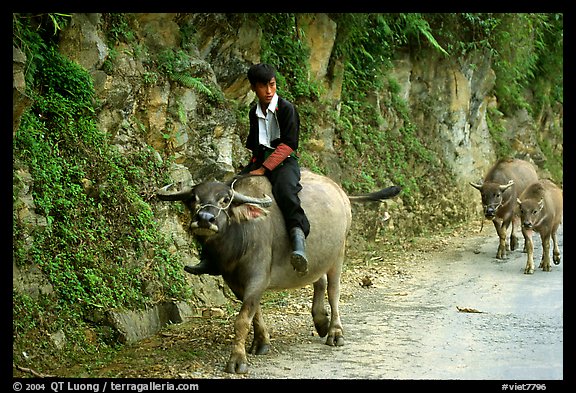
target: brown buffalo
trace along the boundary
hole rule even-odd
[[[542,258],[539,267],[544,271],[550,271],[550,237],[553,241],[553,261],[557,266],[560,262],[560,254],[557,242],[557,230],[562,220],[563,212],[563,194],[561,189],[551,181],[543,178],[540,182],[533,183],[523,192],[517,200],[520,212],[522,227],[522,232],[526,241],[527,257],[527,262],[524,273],[531,274],[534,272],[533,249],[533,244],[532,235],[534,230],[540,234],[542,246]]]
[[[199,238],[208,257],[216,263],[226,283],[243,303],[234,324],[235,335],[230,357],[225,369],[229,373],[246,373],[248,369],[245,344],[252,323],[254,336],[249,352],[255,354],[266,354],[270,346],[270,337],[263,319],[260,303],[264,291],[297,288],[313,284],[313,298],[311,310],[315,328],[321,337],[327,336],[326,345],[339,346],[344,344],[343,331],[339,311],[340,281],[346,241],[352,218],[350,202],[377,201],[393,197],[401,190],[397,187],[390,187],[374,193],[349,197],[332,179],[303,170],[301,179],[302,189],[299,195],[304,209],[311,224],[311,231],[307,239],[308,272],[303,276],[295,272],[290,262],[291,247],[281,212],[273,200],[270,182],[263,176],[240,177],[232,183],[206,182],[178,192],[168,192],[169,185],[158,192],[158,198],[165,200],[182,200],[193,215],[191,230]],[[327,291],[331,313],[330,319],[323,303]]]
[[[519,220],[515,214],[516,202],[517,197],[521,194],[528,185],[538,180],[538,176],[533,165],[526,161],[518,159],[500,159],[489,171],[485,177],[483,183],[478,184],[470,182],[472,186],[480,191],[485,218],[492,220],[499,239],[499,244],[496,256],[499,259],[505,259],[507,250],[515,250],[517,246],[517,237],[515,233],[519,226],[514,224]],[[506,242],[507,230],[511,223],[511,227],[510,241],[509,246]]]

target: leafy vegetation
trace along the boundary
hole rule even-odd
[[[182,50],[176,50],[169,48],[160,52],[157,57],[156,66],[159,73],[168,77],[168,79],[178,83],[186,87],[191,88],[206,96],[212,104],[223,103],[223,95],[219,89],[215,86],[208,87],[201,78],[193,76],[191,68],[191,56]]]
[[[464,14],[434,14],[430,16],[430,24],[438,34],[438,39],[453,55],[464,56],[472,51],[482,51],[489,57],[496,76],[495,94],[498,99],[498,114],[493,111],[488,114],[490,131],[495,140],[500,157],[510,154],[513,150],[510,139],[502,138],[504,127],[500,121],[503,117],[513,115],[518,109],[524,109],[539,122],[542,113],[547,113],[555,105],[563,103],[563,14],[556,13],[488,14],[462,13]],[[549,143],[550,139],[545,137],[538,140],[540,147],[546,158],[545,166],[555,180],[561,182],[563,177],[562,165],[563,159],[562,154],[552,149]],[[557,134],[551,139],[562,140],[562,136]],[[541,127],[542,123],[535,126]]]
[[[332,56],[331,68],[337,60],[344,64],[341,111],[334,116],[338,125],[339,151],[345,151],[343,167],[355,167],[356,172],[344,184],[348,191],[364,191],[391,180],[404,187],[408,194],[418,190],[414,169],[425,165],[433,170],[441,170],[435,153],[429,150],[416,132],[405,103],[398,95],[397,83],[388,76],[396,50],[408,47],[413,49],[432,50],[455,61],[473,52],[485,53],[491,58],[496,74],[495,93],[499,102],[499,111],[504,115],[512,115],[516,109],[524,108],[533,114],[539,113],[557,102],[562,103],[563,70],[563,19],[562,14],[478,14],[472,13],[450,14],[370,14],[355,13],[329,15],[337,24],[337,37]],[[278,66],[281,74],[289,76],[278,80],[285,96],[300,99],[300,107],[317,100],[319,88],[307,77],[308,70],[305,65],[308,53],[294,14],[266,14],[259,17],[263,32],[262,47],[262,59]],[[390,133],[385,126],[386,120],[382,118],[369,95],[379,94],[386,107],[396,112],[403,124],[398,134]],[[513,151],[511,140],[503,137],[502,116],[492,116],[490,123],[491,134],[495,138],[499,154],[507,155]],[[561,179],[562,157],[547,147],[545,141],[540,141],[542,151],[546,153],[547,164],[553,171],[554,178]],[[311,131],[325,113],[312,113],[303,128]],[[306,156],[306,164],[323,173],[324,168],[310,156]],[[533,100],[526,99],[526,89],[533,90]]]
[[[291,101],[305,98],[315,100],[319,95],[319,87],[316,82],[309,79],[309,68],[308,59],[309,51],[302,38],[303,33],[297,24],[297,18],[295,14],[276,13],[278,14],[260,14],[258,20],[262,30],[262,50],[261,61],[275,65],[278,71],[278,92]]]
[[[137,309],[168,299],[183,299],[189,295],[179,261],[167,251],[169,242],[160,235],[148,202],[156,185],[165,180],[165,164],[156,159],[151,148],[122,155],[108,144],[108,136],[97,128],[94,110],[95,99],[92,79],[85,69],[64,57],[51,45],[42,43],[41,34],[47,32],[32,28],[27,19],[20,19],[16,21],[21,37],[28,35],[30,44],[25,48],[34,65],[29,68],[27,93],[34,100],[31,108],[25,112],[13,143],[13,159],[16,168],[27,168],[33,180],[32,194],[36,213],[47,220],[45,229],[35,231],[30,245],[15,208],[13,214],[13,234],[14,262],[18,267],[36,266],[45,274],[54,292],[54,297],[36,299],[26,295],[16,295],[13,300],[15,347],[34,340],[35,335],[63,330],[71,347],[94,348],[105,343],[89,343],[81,332],[89,324],[95,310],[122,307]],[[16,178],[13,196],[15,203],[22,184]]]

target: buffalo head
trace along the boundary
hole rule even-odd
[[[498,209],[503,203],[503,193],[514,184],[514,180],[510,180],[507,184],[502,185],[497,183],[487,182],[480,184],[470,182],[470,185],[479,190],[481,194],[482,203],[484,210],[484,214],[487,219],[494,219],[495,216]]]
[[[538,200],[536,199],[526,199],[522,201],[518,197],[517,202],[519,206],[521,221],[522,226],[527,229],[532,229],[540,220],[540,213],[544,207],[544,199],[542,198]]]
[[[200,236],[210,236],[224,230],[231,220],[238,222],[267,215],[265,208],[272,204],[272,199],[266,195],[261,198],[248,196],[234,190],[234,183],[210,182],[205,182],[192,187],[187,187],[179,191],[169,191],[173,184],[166,186],[157,191],[157,198],[166,201],[182,201],[192,214],[192,220],[190,227],[193,233]]]

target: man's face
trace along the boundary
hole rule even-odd
[[[266,84],[258,82],[252,86],[252,89],[256,94],[262,107],[265,109],[270,103],[273,97],[276,92],[276,80],[274,77]]]

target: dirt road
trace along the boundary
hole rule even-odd
[[[271,331],[272,349],[267,355],[249,355],[249,372],[244,375],[233,375],[223,372],[232,343],[234,311],[219,317],[198,318],[166,328],[158,335],[122,350],[112,359],[93,361],[57,372],[58,376],[212,379],[325,379],[402,380],[526,380],[539,381],[563,379],[563,260],[548,273],[537,269],[533,275],[523,275],[527,255],[516,249],[504,262],[495,258],[497,243],[494,230],[490,223],[482,231],[465,229],[443,236],[419,240],[401,249],[383,254],[377,244],[371,251],[348,256],[342,284],[341,314],[346,342],[343,347],[329,347],[315,334],[309,311],[312,291],[310,287],[285,293],[281,296],[267,295],[263,301],[264,318]],[[535,236],[535,260],[537,266],[541,255],[540,236]],[[562,226],[559,235],[560,252],[563,258]]]
[[[335,348],[324,345],[319,337],[310,338],[308,342],[296,344],[269,358],[253,360],[251,378],[349,378],[372,379],[481,379],[546,380],[563,379],[563,264],[553,265],[551,273],[538,270],[532,275],[522,274],[527,255],[516,250],[506,262],[495,259],[496,243],[494,237],[472,236],[460,244],[451,241],[450,249],[441,252],[415,256],[413,265],[405,267],[408,273],[404,280],[389,280],[383,285],[358,292],[342,306],[342,318],[346,332],[346,346]],[[535,251],[535,262],[539,263],[541,249],[539,239]],[[493,232],[493,228],[484,228],[484,235]],[[563,249],[561,233],[559,239],[561,254]]]

